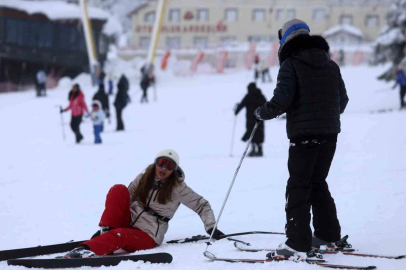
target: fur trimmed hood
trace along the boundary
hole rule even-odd
[[[326,40],[322,36],[314,35],[298,35],[287,42],[281,46],[278,53],[280,65],[287,59],[291,57],[294,57],[310,65],[315,66],[323,66],[330,61],[329,52],[330,48]]]

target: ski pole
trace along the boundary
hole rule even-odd
[[[63,115],[64,114],[60,113],[61,119],[61,125],[63,137],[64,142],[66,139],[66,137],[64,127],[64,122]],[[61,112],[62,109],[62,106],[59,107]]]
[[[220,219],[223,211],[224,209],[234,183],[237,175],[244,159],[251,143],[254,135],[257,129],[260,122],[256,122],[250,137],[247,144],[246,148],[242,156],[238,166],[235,172],[233,179],[229,188],[225,199],[223,203],[222,207],[216,220],[215,226],[214,226],[208,242],[206,242],[207,244],[206,249],[204,253],[204,255],[208,252],[208,248],[210,244],[211,246],[211,241]]]
[[[233,126],[232,133],[232,137],[230,151],[230,157],[233,157],[233,148],[234,142],[235,132],[236,124],[237,116],[235,116]]]

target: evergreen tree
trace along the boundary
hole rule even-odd
[[[399,66],[406,67],[406,0],[396,0],[391,6],[386,16],[387,24],[382,30],[376,41],[373,54],[371,60],[371,64],[375,64],[375,65],[387,62],[391,62],[392,66],[377,78],[388,81],[394,79],[396,68]]]

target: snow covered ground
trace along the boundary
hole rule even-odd
[[[124,111],[125,133],[115,133],[115,120],[105,126],[102,145],[93,145],[92,124],[87,120],[80,126],[85,138],[81,145],[76,145],[69,124],[70,117],[66,112],[62,126],[58,106],[67,104],[67,95],[72,82],[66,80],[55,90],[49,90],[47,98],[36,98],[33,91],[0,95],[0,173],[0,250],[42,245],[89,238],[96,230],[104,205],[105,196],[111,186],[118,183],[127,185],[149,164],[153,162],[156,153],[165,148],[174,148],[180,155],[180,163],[185,172],[188,185],[209,200],[217,216],[245,146],[240,140],[245,130],[245,111],[238,115],[233,157],[229,157],[234,117],[233,107],[246,94],[246,86],[252,78],[251,70],[232,74],[175,77],[170,74],[159,74],[158,101],[145,105],[138,104],[141,93],[133,75],[130,93],[133,101]],[[337,151],[328,179],[337,207],[343,235],[348,234],[354,247],[365,253],[392,254],[406,254],[406,216],[404,211],[406,203],[406,130],[405,125],[406,111],[399,111],[399,90],[390,91],[390,85],[375,79],[384,67],[347,67],[342,69],[350,100],[347,110],[342,117],[342,132],[339,136]],[[257,230],[283,232],[285,223],[284,196],[287,177],[288,141],[286,137],[285,120],[277,119],[266,122],[265,158],[245,158],[218,228],[226,233]],[[151,252],[170,252],[175,259],[171,265],[154,265],[141,263],[123,262],[115,269],[265,269],[317,269],[317,266],[284,262],[261,265],[208,262],[202,254],[206,246],[203,242],[183,245],[162,245]],[[182,205],[171,223],[165,240],[181,238],[205,233],[199,217]],[[395,260],[360,258],[341,255],[325,255],[328,262],[340,264],[375,265],[380,269],[406,269],[406,260]],[[264,258],[265,252],[253,254],[236,251],[231,242],[222,239],[208,249],[220,257]],[[243,241],[252,242],[254,247],[275,247],[284,240],[283,236],[261,236],[240,236]],[[80,82],[89,105],[96,88],[90,87],[89,77],[81,76],[74,81]],[[259,85],[266,97],[271,98],[275,83]],[[388,113],[370,113],[376,109],[395,109]],[[10,269],[5,262],[0,262],[0,270]],[[66,133],[66,142],[62,138],[62,127]],[[278,70],[273,67],[272,74],[274,79]]]

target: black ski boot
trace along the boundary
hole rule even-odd
[[[258,150],[256,154],[257,157],[262,157],[263,156],[262,145],[261,144],[257,144]]]
[[[73,259],[76,258],[85,258],[100,257],[97,255],[92,251],[91,251],[89,247],[85,245],[82,245],[72,250],[62,257],[65,258]]]

